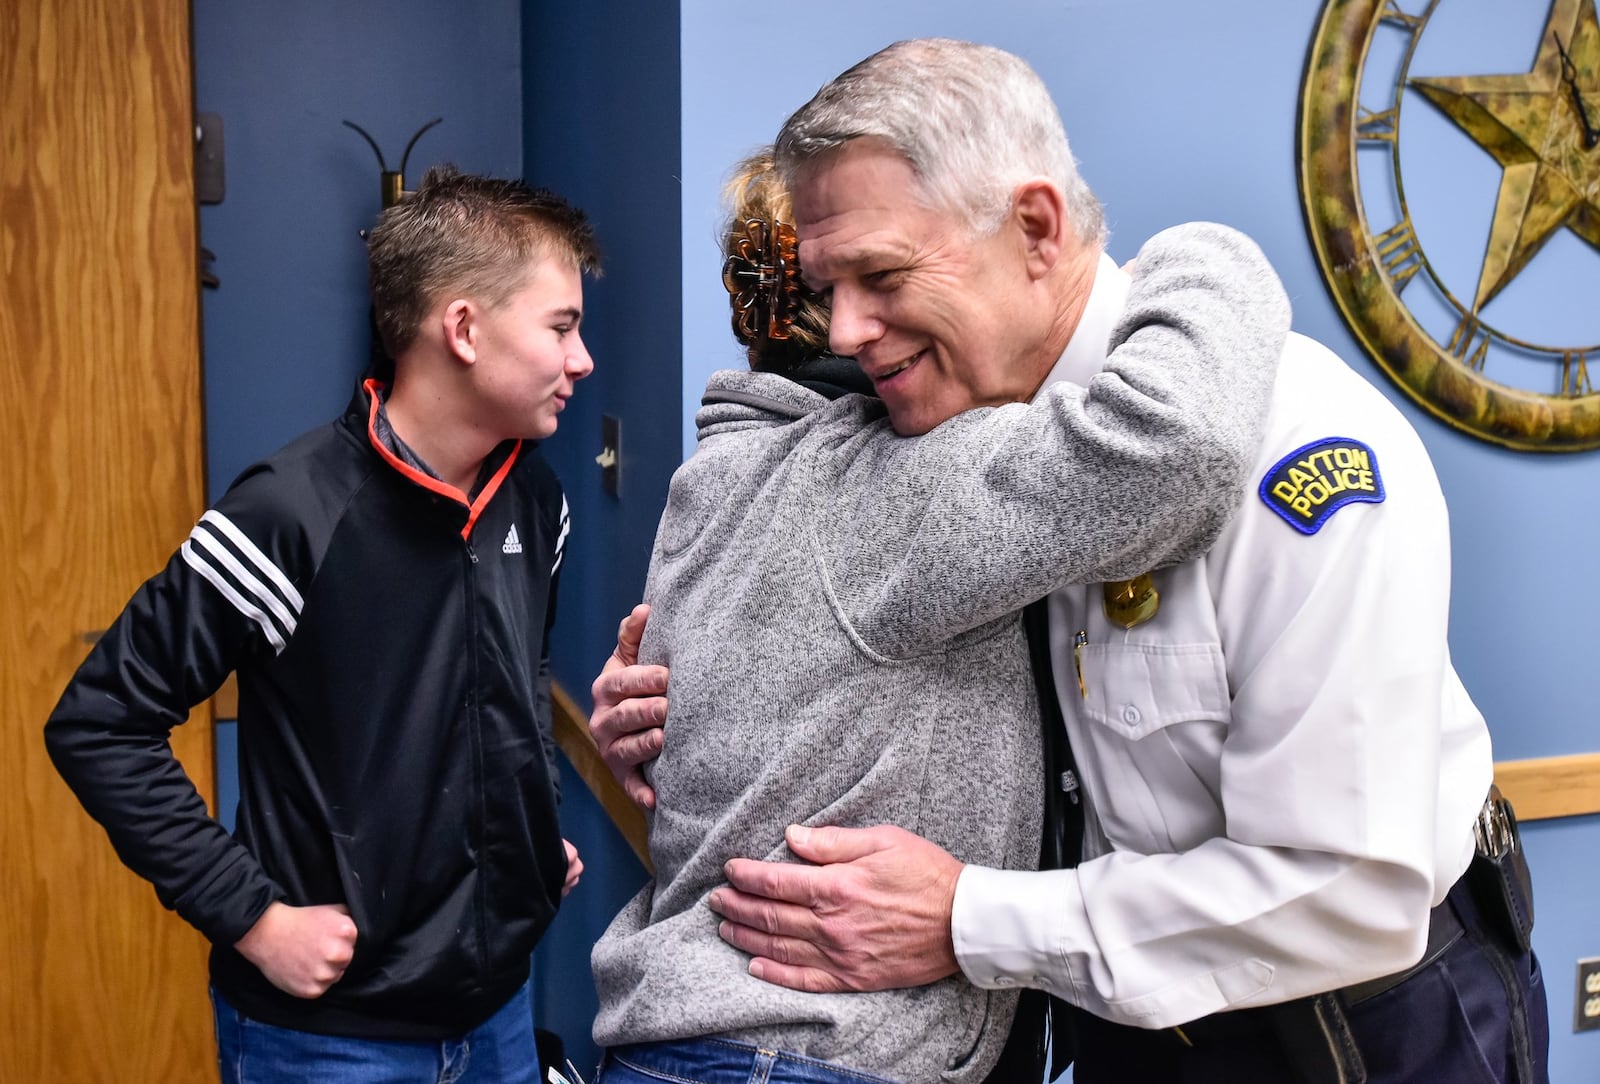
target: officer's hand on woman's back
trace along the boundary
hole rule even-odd
[[[591,688],[594,707],[589,729],[607,766],[631,799],[647,810],[655,807],[655,793],[643,775],[642,766],[659,755],[664,738],[663,728],[667,715],[668,668],[637,664],[638,652],[649,614],[649,606],[639,605],[624,619],[619,628],[617,645]]]

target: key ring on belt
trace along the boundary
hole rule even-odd
[[[1502,797],[1497,787],[1492,788],[1474,823],[1474,835],[1476,848],[1479,854],[1491,859],[1498,859],[1517,850],[1517,842],[1506,800]]]

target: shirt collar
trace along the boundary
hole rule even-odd
[[[391,424],[387,411],[387,401],[390,391],[389,386],[375,385],[374,395],[377,400],[377,407],[373,422],[373,432],[380,441],[403,462],[431,478],[443,481],[442,477],[402,440]]]
[[[1102,369],[1107,358],[1110,334],[1123,312],[1131,285],[1131,278],[1108,254],[1101,252],[1089,300],[1069,343],[1058,361],[1046,377],[1043,387],[1063,380],[1085,386],[1092,377]]]
[[[387,410],[387,401],[392,392],[392,386],[373,379],[365,379],[357,393],[358,401],[369,396],[376,409],[370,412],[370,436],[401,463],[422,475],[444,484],[444,478],[423,460],[397,433],[390,422]],[[511,454],[521,448],[522,442],[517,440],[507,440],[498,445],[483,462],[468,498],[469,502],[479,495]]]

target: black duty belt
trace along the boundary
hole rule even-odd
[[[1397,986],[1437,961],[1465,933],[1461,922],[1448,898],[1431,910],[1427,943],[1422,959],[1415,965],[1405,970],[1346,987],[1339,992],[1346,1005],[1354,1005],[1367,1000]]]
[[[1495,963],[1513,1015],[1513,1042],[1519,1082],[1535,1080],[1522,990],[1511,961],[1528,952],[1533,913],[1531,886],[1512,809],[1496,788],[1492,788],[1475,827],[1475,853],[1467,869],[1442,902],[1431,911],[1425,950],[1416,964],[1401,971],[1330,992],[1279,1004],[1217,1013],[1163,1032],[1189,1047],[1273,1038],[1285,1049],[1304,1084],[1364,1082],[1368,1077],[1344,1010],[1393,989],[1435,963],[1468,932]]]
[[[1431,910],[1427,944],[1422,957],[1415,965],[1400,971],[1352,985],[1336,992],[1345,1006],[1358,1004],[1396,987],[1437,961],[1464,934],[1464,929],[1448,898]],[[1180,1041],[1191,1046],[1256,1037],[1277,1030],[1275,1005],[1216,1013],[1166,1030]]]

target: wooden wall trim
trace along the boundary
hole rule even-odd
[[[1519,820],[1525,822],[1571,816],[1600,814],[1600,752],[1497,762],[1494,778],[1505,796],[1512,802]],[[587,716],[558,684],[553,687],[555,735],[558,745],[648,870],[647,820],[611,776],[589,734]],[[232,676],[214,700],[217,719],[236,718],[237,693]]]
[[[1509,761],[1496,764],[1495,780],[1502,792],[1511,801],[1520,822],[1600,813],[1600,752]]]
[[[648,823],[643,812],[627,795],[611,774],[601,757],[589,731],[587,716],[559,684],[552,683],[554,731],[556,742],[648,872],[653,872],[648,846]]]

